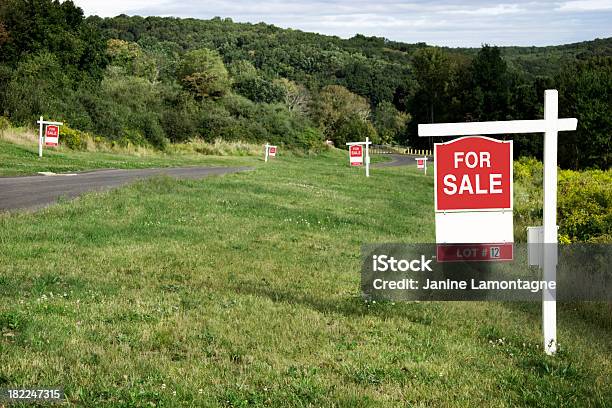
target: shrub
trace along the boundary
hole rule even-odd
[[[237,92],[253,101],[258,102],[273,103],[282,101],[285,96],[285,90],[281,85],[266,79],[259,76],[244,79],[234,84],[234,88]]]
[[[127,147],[131,145],[139,146],[143,146],[146,144],[145,139],[141,132],[134,129],[127,128],[123,130],[120,138],[111,142],[113,146],[117,145],[121,147]]]
[[[8,118],[7,118],[4,116],[0,116],[0,132],[2,132],[10,128],[11,127],[11,123]]]
[[[558,170],[558,193],[557,216],[559,228],[559,241],[564,243],[573,242],[612,242],[612,170],[603,171],[599,170],[580,171],[564,170]],[[527,240],[525,228],[529,226],[537,226],[542,224],[543,187],[543,168],[542,163],[532,158],[520,158],[514,165],[514,200],[515,238],[519,241]]]
[[[183,57],[178,70],[178,76],[185,88],[194,94],[197,98],[216,97],[223,96],[229,90],[231,83],[227,70],[218,52],[207,49],[200,49],[187,52]]]
[[[354,115],[352,115],[339,123],[337,128],[331,138],[337,146],[344,146],[346,142],[358,141],[363,140],[367,137],[374,143],[378,143],[378,139],[376,131],[373,126],[369,121],[365,121]]]
[[[93,139],[90,135],[84,132],[71,128],[67,126],[62,126],[60,130],[60,136],[59,141],[60,145],[67,147],[73,150],[87,150],[87,141]]]
[[[159,122],[159,119],[157,115],[152,113],[146,113],[141,115],[140,120],[141,122],[139,127],[142,131],[145,141],[155,147],[162,150],[167,146],[168,141],[162,128]],[[138,144],[143,144],[142,142]]]
[[[558,212],[560,232],[567,235],[572,241],[600,241],[606,237],[612,236],[612,171],[591,170],[584,171],[561,170],[559,174],[558,187]]]
[[[323,140],[323,136],[321,132],[315,128],[311,127],[306,127],[305,129],[298,133],[297,138],[296,145],[308,151],[317,152],[322,151],[326,146]]]

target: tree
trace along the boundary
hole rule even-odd
[[[306,113],[310,97],[308,90],[304,86],[285,78],[281,78],[275,81],[278,85],[282,87],[284,96],[283,101],[290,111],[301,113]]]
[[[198,49],[186,53],[183,57],[178,70],[178,76],[185,88],[194,94],[197,98],[216,97],[220,97],[229,91],[231,83],[227,70],[221,58],[217,52],[206,49]]]
[[[329,138],[339,145],[345,142],[347,138],[353,139],[357,140],[370,131],[371,125],[366,126],[370,113],[369,105],[366,99],[351,92],[342,86],[336,85],[329,85],[322,89],[313,103],[313,107],[311,113],[313,119],[318,125],[320,130]],[[357,133],[350,135],[347,129],[361,130]],[[357,122],[361,122],[365,126],[361,126]]]
[[[145,78],[151,81],[155,81],[158,76],[158,71],[154,59],[146,54],[137,43],[132,43],[117,39],[110,39],[107,43],[107,49],[106,54],[108,55],[111,64],[125,69],[127,74],[139,77]]]
[[[402,112],[399,112],[391,102],[384,101],[377,106],[374,112],[374,125],[382,143],[391,143],[397,140],[397,138],[404,130],[408,121],[410,120],[410,115]]]
[[[61,106],[63,100],[69,99],[70,83],[55,55],[47,52],[40,52],[23,60],[18,64],[6,89],[6,101],[3,101],[5,108],[14,122],[23,124],[32,122],[37,116],[42,114],[58,116],[64,112]],[[63,98],[58,97],[63,94]]]
[[[497,47],[492,47],[485,44],[478,53],[471,66],[470,73],[471,82],[470,83],[471,90],[477,97],[473,99],[478,104],[471,106],[472,112],[475,112],[474,119],[479,120],[505,120],[509,119],[510,84],[507,66],[501,55],[501,50]]]
[[[568,132],[559,137],[559,163],[562,167],[575,169],[589,167],[594,168],[609,169],[612,165],[612,102],[612,57],[596,57],[584,61],[580,61],[564,69],[557,77],[558,88],[560,97],[559,104],[560,117],[575,117],[579,120],[576,132]]]
[[[351,116],[344,118],[338,123],[331,140],[333,140],[336,146],[344,146],[347,142],[356,141],[363,141],[366,137],[370,139],[371,142],[379,144],[380,140],[371,122],[362,120],[363,119],[355,115],[351,115]]]
[[[428,121],[433,124],[435,120],[435,108],[446,91],[448,83],[450,79],[451,71],[449,61],[445,53],[439,48],[430,47],[420,49],[414,54],[413,63],[416,77],[421,91],[417,98],[422,100],[428,106],[429,114]]]
[[[0,47],[1,47],[8,42],[10,37],[9,34],[9,33],[4,24],[5,23],[0,22]]]
[[[255,76],[253,77],[243,78],[238,82],[234,84],[234,89],[240,94],[250,99],[255,102],[271,103],[280,102],[284,99],[285,93],[285,89],[279,84],[259,76]]]
[[[257,70],[250,61],[246,60],[239,60],[232,63],[228,66],[229,71],[234,82],[238,82],[244,79],[252,78],[259,75]]]
[[[285,88],[280,84],[265,77],[248,61],[244,60],[240,60],[232,63],[229,67],[233,82],[233,89],[238,93],[256,102],[273,103],[283,101],[285,94]]]
[[[5,40],[0,53],[0,61],[14,65],[25,56],[45,51],[52,53],[63,67],[67,75],[74,77],[81,77],[87,74],[93,75],[100,74],[104,64],[102,51],[104,44],[99,31],[93,32],[83,16],[83,10],[78,7],[70,0],[61,2],[56,0],[3,0],[0,4],[0,21],[4,25]]]

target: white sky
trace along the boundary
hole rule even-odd
[[[260,1],[232,0],[72,0],[89,15],[93,14],[105,17],[121,14],[148,16],[170,16],[209,19],[216,16],[232,18],[236,22],[264,22],[287,28],[293,28],[348,38],[357,33],[379,36],[410,43],[419,42],[449,46],[479,46],[483,43],[499,45],[554,45],[608,37],[612,37],[612,0],[526,1],[514,1],[495,3],[484,0],[457,1],[453,0],[431,1],[365,0],[266,0]]]

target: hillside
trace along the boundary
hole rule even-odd
[[[274,73],[283,74],[282,70],[272,64],[281,60],[299,72],[301,67],[307,69],[313,68],[304,64],[301,53],[318,55],[318,66],[325,65],[325,58],[321,57],[327,53],[348,54],[361,54],[369,59],[379,59],[392,64],[409,65],[415,51],[429,46],[424,43],[408,43],[393,41],[380,37],[369,37],[358,35],[346,40],[339,37],[282,28],[267,24],[236,23],[229,18],[218,18],[207,20],[130,16],[122,15],[113,18],[101,19],[97,17],[89,18],[105,31],[106,36],[145,44],[151,40],[173,43],[183,50],[201,47],[208,47],[216,49],[224,56],[227,62],[238,59],[250,59],[260,67],[270,67]],[[612,37],[563,45],[540,47],[500,47],[503,56],[510,64],[516,64],[516,69],[523,70],[532,75],[555,75],[566,64],[596,56],[612,56]],[[481,48],[454,48],[440,47],[451,54],[473,58]],[[272,54],[260,53],[265,48],[276,51]]]
[[[612,163],[610,145],[612,136],[612,38],[553,47],[506,47],[484,46],[479,49],[452,49],[403,43],[359,35],[347,40],[268,25],[235,23],[229,19],[204,20],[120,15],[113,18],[87,17],[70,1],[61,3],[50,0],[8,0],[0,5],[0,110],[3,114],[0,124],[31,125],[42,114],[68,123],[69,142],[77,149],[84,138],[103,138],[117,145],[148,146],[163,150],[170,144],[199,139],[211,142],[217,139],[278,144],[304,151],[318,151],[326,138],[338,145],[367,137],[377,143],[409,145],[418,148],[430,148],[434,140],[419,139],[416,130],[418,123],[524,119],[542,117],[543,90],[553,88],[560,90],[560,116],[578,118],[578,131],[560,140],[559,162],[562,167],[577,169],[591,167],[607,169]],[[521,136],[515,138],[515,156],[541,156],[541,137]]]

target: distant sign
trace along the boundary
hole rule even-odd
[[[46,126],[45,137],[45,145],[48,146],[56,146],[58,145],[59,133],[59,127],[55,125],[48,125]]]
[[[349,151],[350,149],[350,162],[351,166],[359,166],[363,165],[363,147],[360,145],[351,145]]]
[[[436,222],[436,242],[441,244],[452,243],[470,244],[475,243],[513,243],[512,186],[513,179],[512,170],[512,141],[503,141],[481,136],[470,136],[456,139],[446,143],[436,143],[434,151],[435,159],[435,174],[434,179]]]
[[[428,158],[426,157],[417,157],[415,159],[417,163],[417,169],[422,170],[424,170],[424,174],[427,175],[427,162]]]
[[[277,148],[276,146],[270,146],[269,149],[269,154],[271,157],[275,157],[276,156]]]

